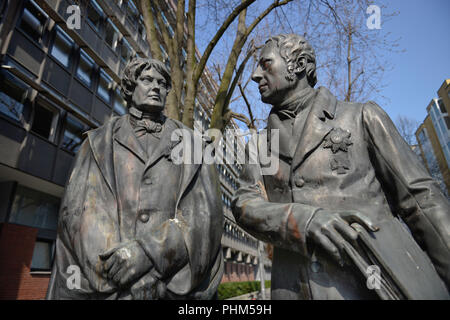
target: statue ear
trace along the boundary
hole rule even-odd
[[[296,65],[295,73],[299,74],[306,70],[307,62],[307,61],[306,57],[302,56],[301,56],[297,58]]]

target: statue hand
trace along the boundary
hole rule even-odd
[[[307,237],[311,238],[314,242],[322,247],[334,257],[341,266],[344,264],[341,254],[342,249],[343,251],[345,239],[352,241],[356,240],[359,234],[348,224],[355,222],[360,224],[370,231],[376,231],[380,229],[375,226],[369,218],[359,212],[350,210],[338,212],[322,209],[315,214],[308,227],[307,233]]]
[[[110,249],[99,255],[99,256],[104,262],[103,269],[108,278],[112,280],[117,286],[124,287],[140,277],[151,269],[152,263],[138,242],[134,240]]]

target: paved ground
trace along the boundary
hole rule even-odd
[[[266,289],[264,299],[261,295],[261,292],[257,291],[252,292],[250,293],[235,297],[227,299],[225,300],[270,300],[270,289]]]

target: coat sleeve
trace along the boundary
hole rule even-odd
[[[194,299],[211,299],[215,293],[222,277],[223,271],[223,261],[221,249],[221,239],[223,227],[223,215],[220,197],[220,191],[216,172],[214,166],[202,164],[193,178],[181,200],[174,218],[165,221],[148,233],[145,239],[138,240],[145,251],[152,260],[156,271],[156,275],[166,286],[165,298],[188,297]]]
[[[68,181],[59,214],[59,221],[57,235],[55,260],[46,299],[102,299],[114,295],[117,289],[110,285],[101,272],[101,263],[98,255],[118,241],[114,219],[110,215],[115,210],[113,197],[106,185],[101,179],[101,175],[92,156],[88,138],[83,143],[75,159],[72,172]]]
[[[236,192],[232,202],[232,209],[237,223],[250,233],[260,240],[271,243],[279,247],[298,252],[304,255],[308,255],[306,234],[309,223],[314,216],[321,208],[311,206],[298,203],[277,203],[269,201],[266,192],[261,168],[259,164],[253,164],[249,163],[244,165],[239,180],[239,188]],[[255,156],[249,156],[250,150],[257,150],[251,147],[252,139],[246,147],[247,160]]]
[[[408,226],[417,242],[428,255],[432,261],[438,273],[450,289],[450,207],[448,201],[440,191],[438,185],[430,176],[410,147],[403,139],[386,113],[375,103],[369,102],[363,108],[363,123],[365,127],[365,132],[369,150],[376,173],[391,206],[396,214],[400,216]]]

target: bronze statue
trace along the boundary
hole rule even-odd
[[[271,290],[274,299],[448,299],[450,283],[450,205],[409,146],[402,138],[385,112],[375,102],[358,103],[338,101],[325,87],[313,89],[317,81],[314,50],[304,37],[290,34],[270,38],[260,52],[259,63],[252,77],[258,85],[262,101],[273,106],[268,118],[268,130],[279,130],[279,169],[275,175],[261,175],[261,165],[245,164],[240,179],[240,186],[233,201],[233,212],[238,223],[257,238],[274,244]]]
[[[76,157],[73,170],[67,185],[60,212],[55,262],[46,299],[214,299],[223,274],[223,261],[221,247],[223,217],[218,179],[214,166],[201,164],[175,164],[171,156],[171,151],[176,145],[171,137],[175,129],[183,129],[190,134],[182,139],[194,139],[193,131],[178,121],[167,118],[163,115],[166,97],[171,85],[170,73],[164,64],[157,60],[136,58],[126,66],[122,80],[122,91],[129,107],[129,114],[111,118],[100,128],[89,131]]]

